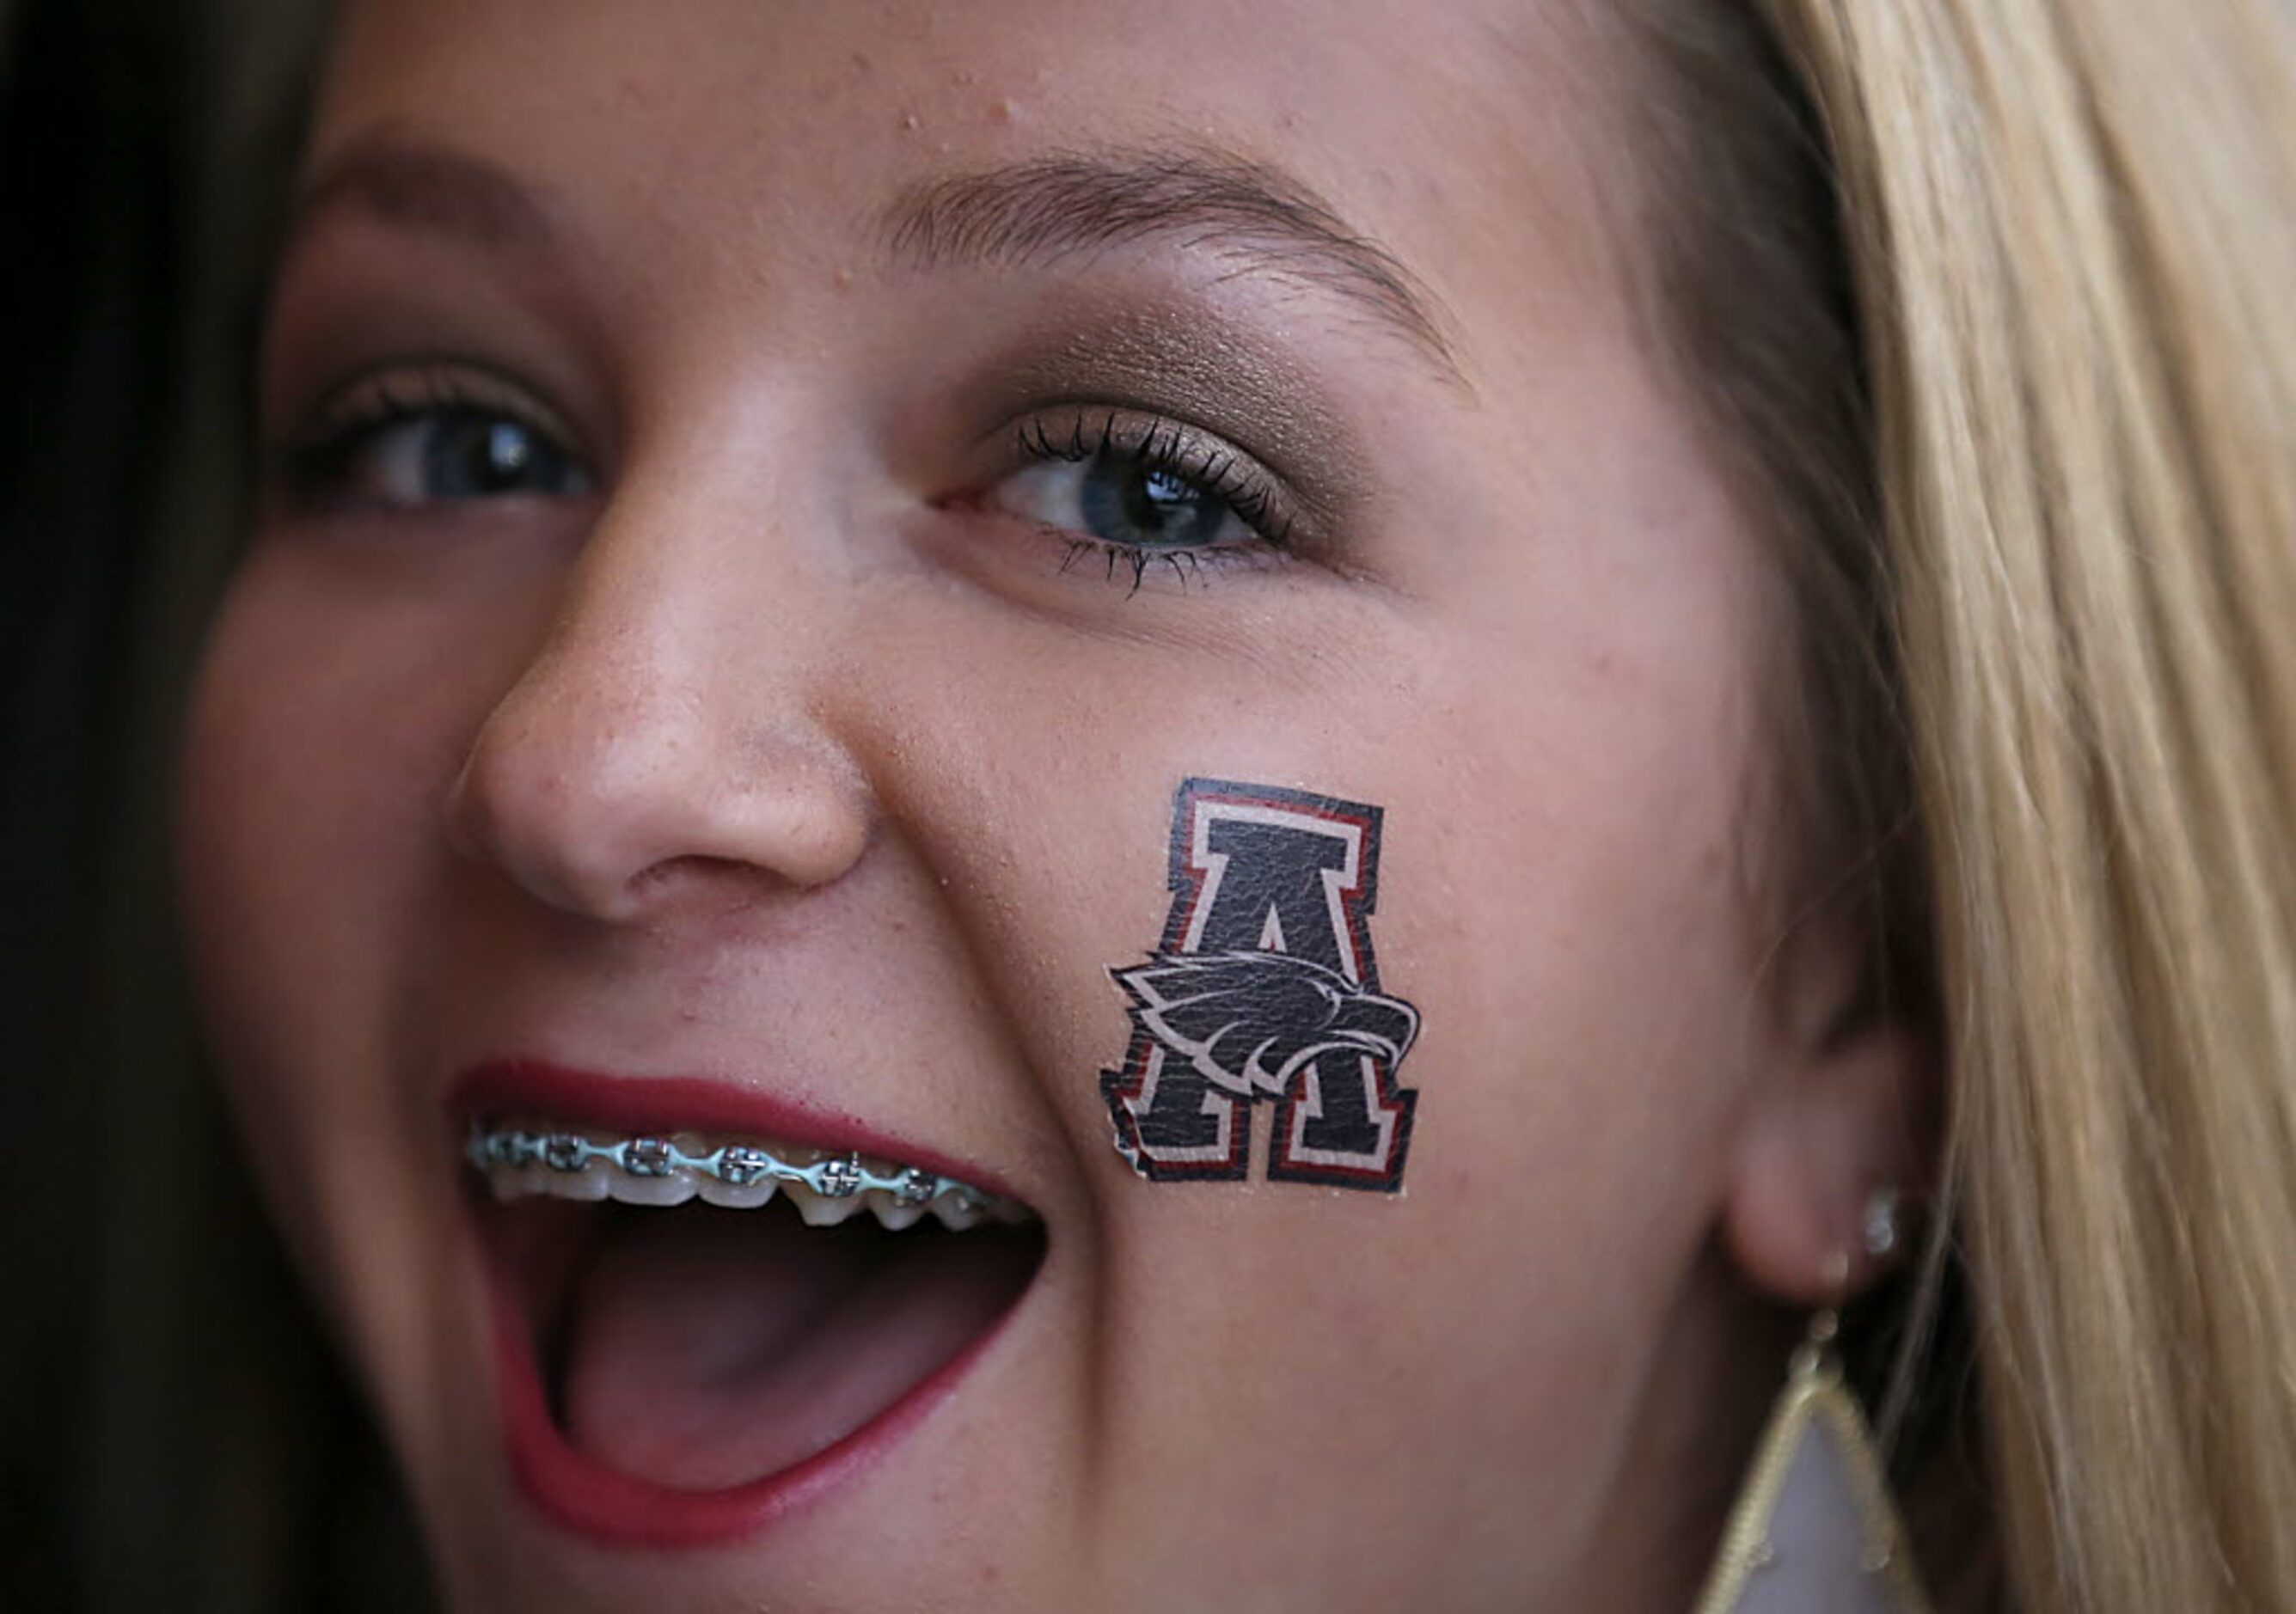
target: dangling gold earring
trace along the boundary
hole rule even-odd
[[[1871,1434],[1844,1377],[1834,1347],[1838,1312],[1830,1306],[1814,1315],[1807,1339],[1795,1353],[1696,1608],[1696,1614],[1765,1614],[1765,1610],[1824,1609],[1840,1614],[1931,1614]],[[1834,1262],[1846,1281],[1847,1256]],[[1786,1507],[1790,1484],[1797,1500]],[[1827,1495],[1827,1470],[1835,1482]]]

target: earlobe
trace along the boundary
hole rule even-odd
[[[1895,1195],[1890,1218],[1894,1227],[1897,1203],[1921,1192],[1931,1177],[1936,1069],[1927,1037],[1904,1025],[1878,1018],[1850,1030],[1807,1041],[1759,1086],[1740,1128],[1721,1220],[1725,1243],[1752,1283],[1782,1300],[1804,1307],[1828,1304],[1864,1288],[1902,1254],[1902,1238],[1882,1238],[1875,1223],[1878,1194]]]

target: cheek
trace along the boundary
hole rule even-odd
[[[1459,619],[1434,660],[1420,721],[1397,743],[1415,750],[1427,775],[1425,822],[1409,837],[1397,814],[1385,905],[1395,958],[1413,948],[1430,958],[1428,1082],[1440,1057],[1456,1075],[1448,1154],[1474,1174],[1464,1191],[1509,1211],[1513,1236],[1569,1279],[1628,1262],[1644,1295],[1693,1258],[1719,1192],[1733,1116],[1769,1045],[1758,989],[1746,819],[1767,734],[1757,696],[1762,625],[1774,618],[1769,558],[1669,414],[1646,404],[1595,410],[1608,428],[1570,441],[1572,479],[1521,503],[1548,518],[1484,552],[1480,588],[1452,602]]]
[[[1095,1191],[1112,1449],[1124,1450],[1127,1528],[1152,1533],[1170,1495],[1296,1494],[1310,1474],[1391,1515],[1397,1487],[1351,1486],[1368,1461],[1411,1471],[1431,1530],[1448,1509],[1488,1518],[1494,1475],[1565,1529],[1590,1490],[1563,1454],[1614,1448],[1659,1318],[1703,1247],[1725,1159],[1720,1143],[1757,1056],[1738,834],[1755,733],[1744,626],[1730,578],[1675,564],[1663,588],[1631,569],[1568,589],[1509,586],[1502,598],[1570,601],[1532,619],[1403,627],[1374,613],[1269,635],[1263,654],[1111,657],[1013,631],[974,634],[944,616],[878,621],[904,653],[865,656],[890,762],[877,767],[969,924],[1035,1068],[1046,1073]],[[1419,1008],[1423,1030],[1400,1076],[1419,1094],[1404,1192],[1393,1197],[1272,1183],[1144,1184],[1118,1160],[1097,1078],[1123,1057],[1128,1027],[1106,968],[1141,963],[1165,926],[1175,787],[1204,775],[1338,795],[1384,809],[1374,936],[1382,987]],[[957,706],[925,669],[961,664],[1004,698]],[[1264,1140],[1273,1107],[1258,1104],[1248,1123]]]
[[[414,905],[436,879],[443,854],[437,814],[468,730],[465,670],[448,647],[454,635],[389,612],[343,610],[341,583],[289,548],[259,549],[234,586],[215,624],[192,702],[179,784],[176,869],[195,989],[242,1131],[291,1236],[309,1221],[308,1202],[354,1166],[322,1157],[401,1131],[412,1119],[388,1083],[374,1079],[376,1052],[391,1045],[383,983],[415,932]]]
[[[1749,725],[1726,678],[1598,703],[1531,692],[1511,713],[1539,743],[1462,749],[1450,809],[1419,843],[1397,837],[1385,958],[1419,961],[1428,1030],[1419,1058],[1425,1213],[1457,1291],[1481,1296],[1494,1346],[1487,1367],[1546,1387],[1550,1411],[1594,1413],[1600,1397],[1552,1397],[1552,1386],[1595,1384],[1630,1356],[1613,1342],[1646,1336],[1702,1248],[1726,1167],[1729,1127],[1760,1053],[1736,840]]]
[[[1488,1172],[1491,1181],[1521,1177],[1528,1159],[1584,1216],[1620,1195],[1695,1197],[1710,1184],[1717,1160],[1673,1176],[1712,1139],[1758,1045],[1739,840],[1749,722],[1728,679],[1590,701],[1562,684],[1525,692],[1508,714],[1531,739],[1513,747],[1476,742],[1469,725],[1448,736],[1459,760],[1423,837],[1396,840],[1389,923],[1394,957],[1423,956],[1431,974],[1427,1061],[1456,1061],[1460,1153],[1521,1151],[1516,1170]]]

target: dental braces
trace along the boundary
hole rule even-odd
[[[601,1160],[634,1177],[660,1178],[682,1169],[742,1189],[765,1180],[801,1185],[825,1199],[844,1200],[871,1190],[886,1192],[901,1206],[922,1207],[945,1196],[955,1204],[978,1212],[988,1208],[989,1197],[972,1185],[912,1166],[888,1174],[869,1166],[857,1152],[832,1156],[801,1167],[752,1144],[728,1143],[701,1155],[688,1153],[666,1138],[643,1135],[604,1145],[569,1132],[534,1133],[513,1128],[472,1127],[464,1151],[472,1166],[482,1172],[497,1166],[515,1168],[538,1165],[562,1175],[578,1175]]]

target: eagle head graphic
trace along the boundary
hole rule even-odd
[[[1162,954],[1138,966],[1111,971],[1129,1001],[1129,1012],[1141,1028],[1218,1087],[1242,1099],[1283,1095],[1298,1071],[1324,1053],[1369,1054],[1393,1070],[1411,1047],[1419,1029],[1419,1013],[1409,1003],[1365,988],[1338,971],[1301,957],[1270,951],[1234,951],[1210,954]]]

